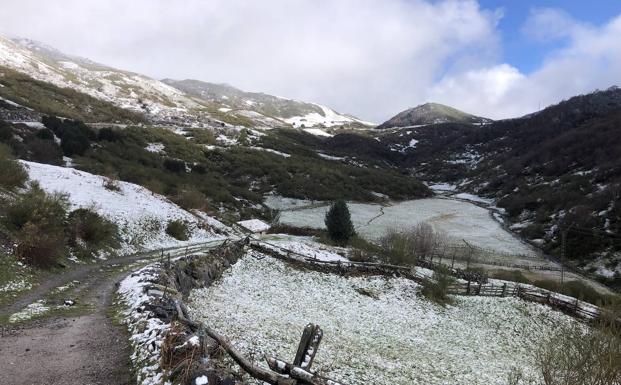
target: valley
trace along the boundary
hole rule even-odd
[[[437,103],[423,103],[376,124],[321,104],[240,89],[231,85],[192,79],[157,78],[116,68],[62,52],[42,42],[0,35],[0,382],[12,385],[53,384],[151,385],[268,384],[282,385],[441,384],[558,385],[549,381],[551,367],[573,375],[573,366],[554,361],[585,362],[584,373],[601,378],[602,362],[621,362],[620,343],[621,237],[621,90],[615,87],[575,96],[524,116],[495,120]],[[309,322],[324,334],[299,337]],[[621,369],[611,364],[617,380]]]

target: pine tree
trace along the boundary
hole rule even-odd
[[[329,210],[326,214],[324,221],[331,239],[338,242],[345,242],[355,235],[355,231],[347,205],[344,200],[338,200],[332,204]]]

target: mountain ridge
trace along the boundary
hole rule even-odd
[[[429,102],[403,111],[394,116],[383,123],[376,127],[377,129],[398,128],[434,124],[449,123],[487,124],[493,120],[477,116],[461,111],[452,107],[437,103]]]

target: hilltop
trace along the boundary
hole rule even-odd
[[[427,103],[401,112],[375,128],[380,129],[402,127],[408,127],[433,124],[446,123],[456,123],[479,124],[484,124],[492,121],[489,119],[472,115],[448,106],[436,103]]]

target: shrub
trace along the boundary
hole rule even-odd
[[[68,204],[67,195],[58,193],[47,194],[35,183],[31,183],[28,191],[7,207],[3,220],[7,228],[11,231],[16,232],[22,230],[28,223],[36,225],[42,231],[46,231],[52,233],[63,232],[64,223],[69,205]]]
[[[103,179],[103,187],[111,191],[119,192],[121,191],[121,187],[119,183],[118,179],[115,175],[111,175],[109,176],[104,176]]]
[[[445,245],[447,241],[445,235],[434,230],[431,225],[424,223],[420,223],[415,226],[405,231],[401,231],[394,229],[389,229],[380,239],[380,245],[383,251],[384,257],[388,262],[398,264],[416,264],[417,259],[422,258],[431,257],[440,248]]]
[[[404,232],[400,232],[394,229],[390,229],[381,237],[379,242],[382,249],[382,255],[385,260],[390,263],[400,265],[415,265],[416,263],[417,257],[415,253],[415,247],[413,238]]]
[[[98,249],[107,246],[113,247],[118,246],[119,234],[117,225],[96,213],[92,209],[80,208],[71,212],[68,217],[68,224],[67,229],[70,245],[74,246],[78,244],[78,240],[81,240],[94,249]]]
[[[331,239],[337,242],[347,242],[351,237],[355,235],[355,232],[353,224],[351,220],[351,216],[346,203],[342,200],[338,200],[332,204],[329,210],[326,214],[324,221]]]
[[[187,187],[182,190],[174,197],[173,201],[183,208],[187,210],[194,209],[199,209],[204,207],[206,198],[204,194],[194,188],[190,187]]]
[[[545,385],[577,385],[588,384],[615,385],[621,383],[621,326],[617,323],[603,321],[592,327],[587,327],[575,324],[559,328],[555,334],[545,339],[537,353],[536,363]]]
[[[123,137],[121,131],[117,130],[107,127],[104,128],[100,129],[97,134],[97,140],[99,141],[103,141],[116,142],[121,141]]]
[[[28,263],[44,267],[50,266],[63,254],[65,242],[64,227],[68,205],[66,195],[60,194],[46,194],[37,184],[31,184],[29,190],[6,208],[5,215],[3,221],[8,230],[12,232],[17,240],[17,255]]]
[[[58,259],[62,255],[65,250],[64,243],[64,238],[61,232],[51,232],[43,230],[41,226],[28,222],[22,229],[17,237],[18,241],[16,251],[16,256],[31,265],[45,268],[53,266]]]
[[[49,129],[45,128],[37,131],[35,135],[38,138],[43,140],[47,140],[49,141],[54,140],[54,133]]]
[[[174,220],[169,222],[168,222],[165,233],[178,240],[185,241],[189,240],[189,230],[188,226],[186,222],[182,220]]]
[[[10,149],[5,144],[0,144],[0,186],[7,189],[12,189],[18,187],[23,187],[28,178],[28,174],[23,166],[12,157]]]
[[[90,142],[87,136],[77,130],[73,129],[68,129],[70,130],[66,130],[62,138],[61,147],[63,152],[66,156],[71,157],[75,155],[83,155],[90,146]]]
[[[53,141],[36,138],[28,141],[27,146],[28,151],[26,155],[27,159],[35,162],[56,165],[63,165],[63,152],[59,145]]]
[[[448,291],[450,286],[454,281],[454,278],[450,276],[448,270],[440,266],[434,273],[431,279],[427,279],[423,284],[421,291],[421,293],[425,298],[442,306],[445,306],[452,303],[452,299],[449,295]]]
[[[186,172],[185,171],[186,169],[185,162],[181,160],[166,158],[163,164],[165,168],[169,171],[176,173]]]

